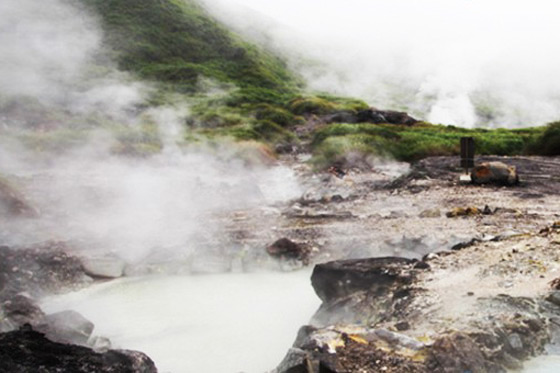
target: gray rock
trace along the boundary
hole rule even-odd
[[[403,334],[392,332],[386,329],[381,328],[374,331],[376,336],[390,344],[406,348],[417,351],[422,349],[426,346],[423,343],[418,341]]]
[[[39,326],[37,329],[45,334],[47,338],[55,342],[81,345],[86,347],[95,325],[77,312],[69,310],[71,311],[63,311],[45,316],[45,324]]]
[[[112,345],[110,340],[109,339],[105,337],[95,336],[89,340],[89,346],[94,350],[97,352],[105,352],[109,350],[110,350]]]
[[[521,338],[518,333],[513,333],[508,336],[508,340],[509,344],[511,347],[515,352],[519,352],[523,351],[524,346]]]
[[[288,373],[286,372],[294,373],[298,372],[305,373],[313,371],[310,365],[309,357],[309,353],[305,351],[298,348],[290,348],[290,349],[285,357],[273,373]]]
[[[95,277],[114,278],[118,278],[123,276],[126,263],[122,259],[115,257],[94,257],[90,258],[82,258],[81,261],[85,271],[89,275]]]
[[[558,306],[560,306],[560,291],[552,291],[546,299],[550,302]]]

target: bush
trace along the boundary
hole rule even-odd
[[[536,139],[532,145],[530,146],[531,152],[536,154],[550,156],[560,155],[560,121],[559,121],[548,124],[544,132],[538,137]]]

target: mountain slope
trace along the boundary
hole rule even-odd
[[[267,97],[296,93],[299,81],[286,67],[281,59],[243,41],[216,21],[198,4],[192,0],[80,0],[97,13],[104,30],[106,41],[115,53],[120,68],[138,73],[141,77],[162,82],[171,83],[180,92],[191,93],[196,91],[198,78],[202,75],[226,83],[233,83],[243,91],[245,100],[267,101]]]

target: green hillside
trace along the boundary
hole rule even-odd
[[[81,0],[99,15],[107,43],[114,52],[120,68],[137,73],[142,78],[170,84],[179,92],[192,93],[197,91],[200,75],[226,83],[232,83],[241,90],[236,96],[240,102],[276,102],[295,94],[300,82],[286,67],[285,63],[279,58],[242,40],[216,21],[198,4],[191,0]]]
[[[0,97],[0,110],[14,123],[26,123],[27,131],[19,131],[23,125],[13,126],[11,134],[38,151],[58,151],[84,143],[91,129],[103,128],[113,132],[117,144],[113,148],[117,153],[138,156],[147,156],[160,152],[163,146],[157,122],[146,113],[150,106],[187,104],[190,115],[183,121],[188,128],[185,142],[197,141],[201,138],[259,141],[272,148],[276,145],[304,145],[306,150],[313,152],[315,165],[322,167],[344,160],[347,155],[384,156],[406,161],[414,161],[430,155],[454,155],[458,153],[459,137],[475,136],[480,153],[505,155],[528,154],[558,155],[560,140],[558,123],[550,126],[523,130],[468,130],[455,127],[418,123],[413,126],[364,123],[334,123],[326,117],[336,113],[340,121],[368,107],[364,101],[307,91],[301,78],[289,69],[283,59],[260,47],[247,42],[217,21],[195,0],[74,0],[74,4],[84,7],[97,18],[104,35],[103,52],[97,56],[91,69],[101,75],[116,62],[119,69],[131,73],[133,79],[148,82],[155,88],[149,98],[137,108],[134,127],[121,122],[102,111],[82,114],[55,107],[47,107],[34,98]]]

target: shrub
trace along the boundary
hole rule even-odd
[[[543,133],[529,146],[531,152],[541,155],[551,156],[560,155],[560,121],[549,123]]]

